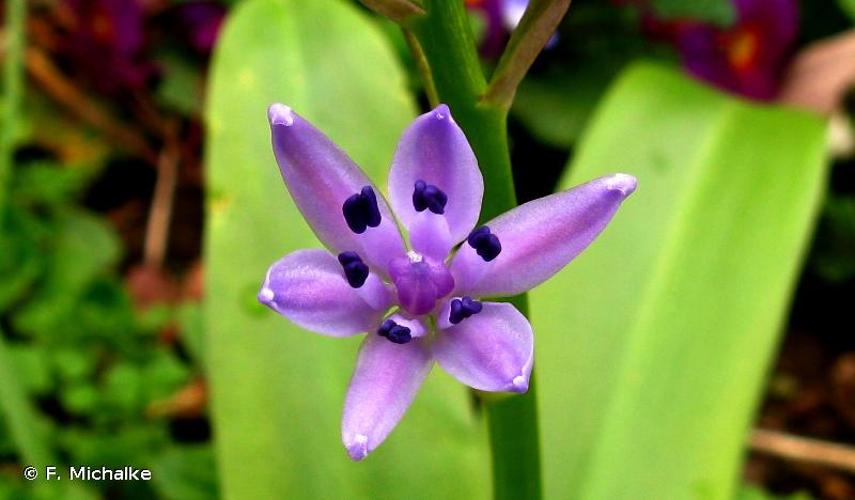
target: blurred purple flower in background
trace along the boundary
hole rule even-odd
[[[77,71],[87,76],[91,84],[103,93],[114,94],[122,90],[135,90],[142,89],[150,78],[156,74],[156,69],[151,63],[143,58],[142,51],[144,43],[144,17],[140,5],[134,0],[64,0],[64,16],[68,30],[66,47]]]
[[[179,20],[185,30],[184,32],[191,46],[201,54],[207,54],[211,52],[214,46],[227,11],[224,6],[216,2],[203,0],[184,3],[180,4],[176,9]]]
[[[485,31],[480,42],[480,50],[483,57],[494,58],[500,55],[507,41],[509,33],[517,27],[528,5],[529,0],[466,0],[466,6],[471,10],[479,11],[486,25]],[[558,37],[556,33],[547,44],[547,48],[551,48],[557,41]]]
[[[510,303],[479,301],[479,297],[509,297],[525,292],[555,274],[592,242],[608,223],[624,199],[636,189],[636,178],[621,173],[603,177],[575,188],[526,203],[476,228],[485,186],[474,153],[444,104],[417,118],[404,133],[396,150],[389,175],[390,205],[361,170],[323,134],[285,105],[273,104],[268,111],[274,151],[285,184],[300,211],[329,250],[297,250],[271,265],[258,296],[260,301],[303,328],[338,338],[370,331],[363,342],[344,406],[341,438],[352,460],[361,460],[384,441],[409,406],[435,361],[460,381],[478,390],[526,392],[533,363],[533,334],[528,320]],[[410,248],[405,245],[396,220],[408,231]]]
[[[772,100],[777,94],[781,77],[797,35],[798,25],[798,6],[796,0],[733,0],[737,18],[733,26],[722,28],[706,23],[684,19],[672,21],[661,21],[651,15],[646,18],[646,28],[653,34],[670,40],[680,53],[683,64],[691,74],[722,89],[748,97],[761,100]]]

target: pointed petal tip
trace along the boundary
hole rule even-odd
[[[369,452],[368,447],[368,437],[362,434],[354,434],[350,440],[345,436],[344,443],[348,454],[351,459],[355,461],[360,461],[367,457]]]
[[[259,302],[265,305],[270,305],[273,301],[275,297],[275,293],[266,285],[262,287],[257,296]]]
[[[454,122],[453,118],[451,117],[451,113],[449,107],[445,104],[440,104],[434,108],[432,112],[434,117],[439,120],[443,120],[449,118],[452,123]]]
[[[282,125],[289,127],[294,123],[294,114],[292,108],[280,103],[274,103],[268,107],[268,119],[271,125],[271,126]]]
[[[628,174],[620,173],[616,173],[609,177],[607,184],[608,189],[618,191],[622,194],[624,198],[629,196],[636,190],[638,182],[636,177]]]
[[[509,390],[516,393],[524,393],[528,391],[529,386],[529,382],[528,378],[523,373],[513,379],[510,385]]]

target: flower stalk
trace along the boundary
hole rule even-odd
[[[485,189],[481,216],[483,221],[516,206],[507,135],[507,114],[509,106],[499,100],[482,100],[488,88],[478,56],[474,37],[462,2],[428,0],[424,2],[425,15],[414,18],[404,28],[414,40],[419,58],[428,70],[425,76],[426,83],[439,100],[448,104],[465,133],[478,159],[484,179]],[[482,399],[487,420],[492,457],[494,498],[540,498],[542,494],[536,390],[533,373],[527,393],[499,400]],[[524,293],[511,300],[523,314],[527,314],[527,301]]]

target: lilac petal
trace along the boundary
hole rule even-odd
[[[444,258],[452,245],[464,239],[479,218],[484,187],[483,180],[475,156],[463,132],[451,117],[449,107],[441,105],[433,110],[418,117],[404,133],[396,150],[389,176],[389,187],[391,202],[397,216],[410,231],[411,237],[416,240],[430,238],[430,225],[414,224],[420,214],[446,219],[451,242],[444,242],[446,253],[438,258]],[[439,188],[448,198],[442,215],[427,211],[417,212],[412,201],[416,181],[423,181],[427,184]],[[422,235],[419,231],[428,231],[428,236]]]
[[[426,210],[416,215],[412,220],[409,227],[411,245],[416,252],[429,257],[436,261],[441,262],[445,260],[452,246],[457,243],[450,234],[447,222],[444,217],[438,216]]]
[[[323,249],[297,251],[285,256],[270,267],[258,296],[259,301],[303,328],[325,335],[337,337],[349,336],[375,329],[378,321],[391,303],[389,290],[382,286],[377,286],[378,278],[372,275],[360,289],[352,289],[345,279],[341,267],[335,258]]]
[[[493,261],[485,262],[467,242],[463,244],[451,263],[451,270],[457,286],[456,293],[460,295],[485,296],[512,296],[530,289],[554,275],[589,245],[606,226],[624,199],[636,189],[637,179],[623,173],[599,178],[574,188],[526,203],[485,224],[501,242],[501,252]]]
[[[438,323],[440,331],[433,345],[433,355],[442,368],[463,383],[478,390],[522,392],[527,392],[533,357],[533,333],[529,322],[512,304],[485,302],[481,311],[453,326],[449,321],[450,300],[439,314]]]
[[[358,359],[345,402],[342,423],[342,440],[352,460],[361,460],[382,443],[407,410],[432,366],[432,359],[428,348],[417,338],[406,344],[397,344],[377,335],[369,334],[361,346]]]
[[[336,254],[348,251],[354,251],[376,269],[384,273],[389,259],[405,253],[403,241],[394,219],[381,193],[351,159],[321,132],[285,105],[273,103],[268,110],[274,152],[284,181],[297,206],[323,244]],[[357,234],[348,227],[342,211],[345,201],[362,190],[366,186],[370,186],[374,192],[381,217],[380,226],[367,228],[363,233]]]

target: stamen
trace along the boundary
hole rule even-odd
[[[381,215],[378,206],[376,196],[373,190],[370,186],[366,186],[361,189],[361,192],[350,196],[344,203],[342,208],[343,214],[349,228],[356,234],[361,234],[365,232],[368,227],[378,227],[381,221]]]
[[[343,268],[345,276],[349,285],[353,288],[360,288],[365,282],[369,274],[369,268],[361,259],[357,253],[349,251],[338,254],[338,260]]]
[[[435,185],[431,185],[422,180],[416,180],[412,199],[415,210],[421,212],[428,209],[435,214],[444,214],[444,209],[448,200],[447,195]]]
[[[483,258],[485,262],[490,262],[500,254],[502,249],[501,244],[497,236],[491,233],[488,226],[483,226],[471,232],[467,239],[468,244],[475,249],[477,254]]]
[[[483,307],[482,303],[467,296],[465,296],[461,299],[453,299],[450,305],[449,321],[453,324],[458,324],[465,319],[482,311]]]
[[[396,344],[406,344],[412,340],[411,331],[408,327],[396,324],[392,319],[386,319],[381,325],[377,332],[381,336]]]

